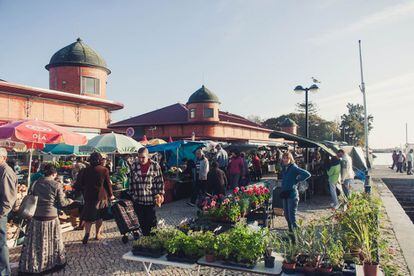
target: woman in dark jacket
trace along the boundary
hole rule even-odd
[[[213,162],[211,166],[211,170],[208,173],[207,178],[207,182],[208,192],[210,192],[214,195],[222,194],[224,195],[228,183],[227,182],[227,178],[225,172],[220,169],[217,162]]]
[[[56,167],[52,164],[46,164],[43,170],[44,176],[32,184],[32,195],[38,196],[38,200],[35,214],[28,225],[19,263],[19,275],[36,274],[41,274],[58,270],[64,267],[66,263],[64,246],[61,234],[60,224],[58,216],[58,207],[64,207],[72,203],[72,200],[66,198],[61,184],[55,181],[57,174]]]
[[[96,240],[100,240],[102,238],[101,231],[105,209],[108,208],[109,200],[113,198],[111,182],[109,176],[109,170],[103,166],[104,160],[100,153],[95,152],[90,155],[90,166],[82,170],[76,182],[76,189],[83,191],[84,200],[85,202],[81,216],[81,220],[85,222],[85,234],[83,240],[82,239],[83,244],[87,244],[90,234],[92,224],[95,223],[96,231]]]
[[[285,218],[288,224],[288,227],[290,231],[297,227],[296,218],[296,212],[298,207],[299,199],[299,195],[297,187],[298,182],[304,181],[308,179],[311,175],[308,171],[300,168],[295,164],[295,160],[290,152],[285,152],[282,156],[282,187],[280,196],[282,199]]]

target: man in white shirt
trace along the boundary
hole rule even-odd
[[[413,157],[414,159],[413,152],[414,150],[412,149],[410,149],[409,153],[407,155],[407,175],[412,175],[413,173],[412,168],[413,170]]]
[[[351,185],[354,181],[354,177],[355,175],[353,169],[352,158],[341,149],[337,152],[338,159],[339,158],[340,158],[341,166],[341,175],[343,190],[346,197],[349,197],[351,190]]]

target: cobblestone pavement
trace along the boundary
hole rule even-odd
[[[67,255],[67,267],[62,271],[53,275],[146,275],[143,266],[137,262],[123,260],[122,255],[131,249],[131,241],[127,244],[123,244],[121,240],[121,236],[114,221],[104,222],[104,230],[105,238],[101,241],[91,241],[85,246],[80,242],[83,236],[83,231],[71,231],[63,234]],[[170,203],[162,206],[157,212],[158,219],[164,219],[167,224],[176,225],[185,218],[195,217],[196,213],[196,208],[186,205],[187,199]],[[300,202],[298,210],[298,217],[303,220],[305,224],[311,220],[319,218],[323,216],[329,215],[329,196],[316,196],[304,202]],[[153,275],[179,275],[186,274],[190,271],[176,268],[156,265],[152,268]],[[276,217],[273,222],[272,226],[277,229],[286,229],[287,225],[283,217]],[[18,262],[20,252],[20,248],[16,248],[11,250],[10,254],[11,262]],[[200,275],[209,275],[210,270],[202,267]],[[229,270],[226,275],[249,275],[238,272],[232,274]],[[220,270],[214,270],[213,275],[220,274]],[[14,276],[16,272],[16,267],[13,271]]]

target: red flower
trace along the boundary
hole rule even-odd
[[[223,198],[225,196],[223,194],[219,194],[219,198]]]
[[[242,186],[241,189],[242,193],[243,192],[246,190],[244,186]]]

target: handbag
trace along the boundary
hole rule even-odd
[[[18,216],[19,216],[23,219],[30,219],[34,216],[37,206],[38,198],[39,197],[32,194],[33,192],[34,186],[36,185],[37,181],[35,181],[30,188],[27,195],[24,197],[19,208],[18,212]]]

